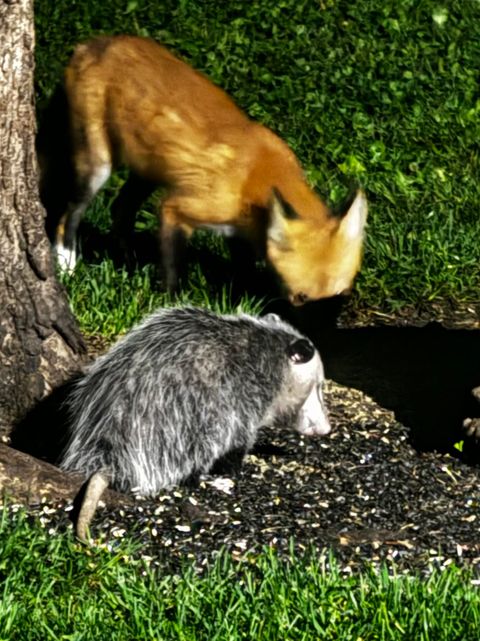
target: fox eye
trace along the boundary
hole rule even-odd
[[[288,346],[287,350],[287,354],[291,361],[296,364],[302,364],[306,363],[312,359],[315,353],[315,348],[309,340],[305,339],[298,339],[293,342]]]

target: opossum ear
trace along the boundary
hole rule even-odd
[[[311,342],[306,339],[298,339],[293,342],[287,347],[287,352],[288,356],[293,363],[297,364],[301,364],[306,363],[313,358],[315,353],[315,349]]]
[[[263,317],[264,319],[265,320],[274,324],[282,323],[282,320],[279,315],[278,315],[274,313],[268,313]]]

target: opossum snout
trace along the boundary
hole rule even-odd
[[[298,339],[291,343],[287,348],[287,352],[288,356],[293,363],[297,364],[301,364],[309,362],[313,358],[315,354],[315,349],[312,343],[309,340],[301,338],[303,339]]]
[[[323,420],[315,422],[305,422],[301,423],[299,428],[297,431],[301,434],[305,436],[323,436],[329,434],[331,430],[331,426],[327,418],[323,418]]]
[[[308,396],[301,409],[297,426],[297,430],[300,434],[308,436],[319,435],[326,435],[331,431],[331,427],[327,413],[325,409],[321,383],[313,386]]]

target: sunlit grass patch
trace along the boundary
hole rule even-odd
[[[71,641],[143,639],[154,640],[238,641],[245,639],[272,641],[319,639],[333,641],[369,639],[431,641],[477,641],[480,622],[480,597],[473,573],[451,565],[441,572],[434,570],[424,578],[413,574],[397,574],[392,566],[379,571],[367,568],[362,574],[347,575],[333,557],[324,551],[311,551],[300,558],[279,559],[273,549],[254,555],[246,553],[242,561],[234,561],[224,552],[201,575],[186,562],[183,571],[174,575],[153,570],[141,557],[141,549],[132,541],[123,541],[114,554],[102,548],[87,548],[77,543],[70,532],[59,534],[47,531],[21,511],[16,513],[4,510],[0,518],[0,639],[22,641],[67,639]]]
[[[218,291],[210,288],[199,265],[193,266],[187,284],[178,295],[173,296],[162,290],[155,265],[147,265],[130,271],[125,268],[116,268],[110,259],[105,259],[96,264],[86,264],[80,261],[72,274],[63,274],[62,279],[67,289],[71,306],[83,332],[88,335],[101,335],[107,338],[112,338],[128,329],[157,308],[181,305],[190,305],[207,307],[219,313],[230,313],[241,310],[247,313],[260,313],[264,301],[246,296],[233,302],[228,283]]]
[[[338,1],[284,0],[272,6],[258,0],[246,3],[225,3],[164,0],[161,5],[138,2],[73,3],[36,1],[37,38],[36,65],[37,96],[40,111],[46,103],[75,44],[96,33],[133,33],[157,39],[224,88],[251,117],[272,128],[291,145],[305,169],[308,178],[323,198],[335,202],[348,185],[363,185],[370,201],[365,260],[356,285],[358,296],[350,304],[381,309],[386,312],[437,302],[477,302],[480,283],[479,153],[480,121],[478,42],[480,38],[480,4],[476,1],[426,2],[363,0],[359,2]],[[113,192],[107,190],[103,203],[91,214],[102,230],[108,226],[108,210]],[[137,230],[153,223],[142,212]],[[108,188],[118,186],[115,177]]]

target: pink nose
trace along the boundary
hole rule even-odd
[[[302,425],[299,430],[298,430],[300,434],[307,436],[323,436],[329,434],[331,431],[331,426],[327,418],[325,418],[318,422],[311,422],[306,425]]]

